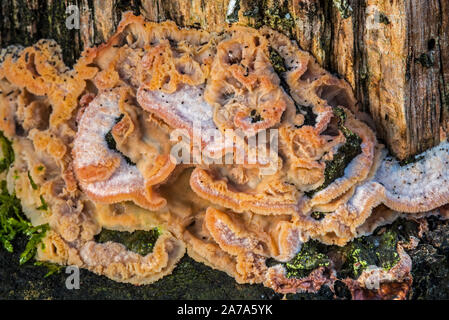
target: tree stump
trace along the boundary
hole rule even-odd
[[[29,45],[41,38],[53,38],[61,45],[66,62],[70,65],[76,60],[83,48],[99,44],[113,34],[123,11],[130,11],[143,15],[150,21],[174,20],[180,26],[200,27],[210,31],[221,29],[229,23],[238,23],[255,27],[265,24],[281,31],[296,39],[302,48],[311,52],[323,67],[344,77],[352,86],[359,102],[358,110],[369,112],[374,120],[379,137],[383,139],[394,155],[403,160],[438,144],[449,130],[449,2],[439,0],[200,0],[3,0],[0,5],[0,47],[15,43]],[[80,13],[80,29],[68,29],[65,22],[71,12],[65,10],[72,5],[76,5]]]

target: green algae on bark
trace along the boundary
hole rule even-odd
[[[299,253],[289,262],[285,264],[287,271],[287,276],[290,277],[301,278],[305,277],[312,271],[319,267],[328,267],[330,264],[330,260],[326,253],[326,247],[322,244],[316,241],[309,241],[303,245]]]
[[[348,1],[349,0],[333,0],[333,3],[339,12],[342,18],[345,19],[349,18],[353,14],[353,10]]]
[[[298,254],[290,261],[284,264],[288,277],[303,278],[309,275],[314,270],[320,267],[333,268],[337,273],[337,279],[351,278],[355,279],[359,277],[364,270],[369,266],[376,266],[382,268],[387,271],[396,265],[400,258],[397,249],[399,241],[404,242],[408,242],[411,236],[417,236],[416,223],[406,220],[399,220],[388,227],[380,227],[374,231],[372,235],[357,238],[342,247],[333,245],[325,245],[315,240],[311,240],[305,243]]]
[[[289,5],[288,1],[284,1],[281,3],[277,1],[258,0],[260,1],[254,1],[242,12],[242,16],[249,19],[246,25],[257,29],[265,25],[273,29],[283,33],[289,36],[292,36],[292,30],[295,26],[295,22],[293,16],[290,12],[288,6]],[[228,12],[227,21],[233,20],[233,22],[238,21],[238,14],[230,15],[230,10],[228,7]],[[233,9],[237,8],[236,4]]]
[[[14,152],[12,148],[12,142],[7,139],[4,135],[0,130],[0,152],[1,150],[0,158],[1,156],[0,163],[0,173],[1,173],[7,170],[14,161]]]
[[[387,230],[379,235],[365,236],[356,239],[346,246],[341,249],[345,261],[339,274],[343,277],[348,276],[352,278],[356,278],[360,276],[363,271],[369,266],[375,266],[380,267],[387,271],[391,269],[399,260],[399,255],[397,252],[398,236],[396,232],[392,230]]]
[[[284,59],[274,48],[270,47],[269,48],[269,59],[276,73],[281,77],[281,74],[287,71],[287,69],[285,65],[285,61]]]
[[[58,264],[45,261],[37,261],[33,264],[36,266],[40,266],[45,267],[47,268],[47,272],[44,276],[44,278],[47,278],[55,274],[61,273],[61,272],[64,267],[64,266]]]
[[[288,1],[284,1],[282,5],[276,2],[274,2],[272,6],[268,6],[264,5],[266,8],[263,13],[263,17],[262,21],[264,25],[268,26],[274,30],[276,30],[288,35],[291,35],[291,29],[295,26],[295,22],[292,16],[289,11],[288,6]]]
[[[157,227],[149,231],[138,230],[133,232],[119,231],[104,229],[95,237],[96,241],[100,243],[104,243],[110,241],[119,243],[124,245],[127,249],[143,256],[144,256],[152,252],[155,244],[160,234],[160,231]]]

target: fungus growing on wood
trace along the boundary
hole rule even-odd
[[[348,84],[320,67],[313,57],[285,36],[266,27],[259,30],[238,26],[229,27],[220,33],[178,28],[173,22],[153,23],[127,13],[113,36],[105,44],[86,50],[72,71],[64,66],[58,46],[53,41],[43,40],[31,47],[5,49],[0,56],[0,138],[11,143],[0,153],[1,175],[11,194],[16,194],[26,215],[34,226],[48,224],[50,228],[42,241],[50,250],[37,249],[37,259],[60,264],[74,264],[115,280],[139,285],[153,282],[171,272],[186,250],[192,258],[227,273],[241,283],[261,283],[282,293],[317,292],[324,283],[332,287],[339,275],[331,247],[344,259],[339,265],[350,266],[358,279],[345,280],[354,296],[406,296],[410,283],[410,260],[397,240],[389,242],[385,258],[364,259],[364,247],[356,238],[373,232],[378,226],[390,223],[402,215],[421,216],[448,203],[449,144],[445,142],[410,161],[401,163],[389,157],[370,127],[355,116],[356,101]],[[178,129],[185,129],[191,141],[195,139],[194,122],[199,122],[202,130],[214,130],[224,135],[230,128],[244,135],[237,145],[221,147],[208,136],[199,136],[201,147],[206,147],[219,160],[231,152],[244,151],[243,160],[237,163],[235,154],[231,156],[233,163],[177,163],[170,156],[173,144],[169,135]],[[268,139],[263,145],[270,153],[254,150],[248,141],[266,130],[277,130],[278,144]],[[380,274],[380,290],[369,293],[366,284],[374,273]],[[97,235],[102,231],[123,232],[122,236],[107,238]],[[141,235],[158,228],[157,239]],[[448,209],[442,208],[431,213],[445,215]],[[130,244],[136,233],[144,237]]]

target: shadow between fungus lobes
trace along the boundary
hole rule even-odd
[[[338,127],[343,133],[346,139],[346,141],[337,151],[332,160],[327,160],[325,163],[325,181],[321,186],[314,190],[305,193],[310,197],[316,193],[324,189],[337,179],[343,176],[346,167],[354,158],[362,152],[361,147],[362,141],[360,137],[345,126],[346,115],[344,110],[338,107],[333,109],[334,113],[334,116],[338,118]]]
[[[284,58],[273,48],[269,46],[269,59],[272,66],[275,71],[278,75],[280,80],[280,85],[288,95],[291,95],[290,88],[287,83],[282,74],[288,71],[287,67],[286,67]],[[304,121],[303,125],[314,126],[316,123],[317,115],[313,112],[312,107],[303,106],[298,104],[293,98],[297,113],[304,115]]]
[[[120,154],[126,162],[127,163],[134,166],[136,165],[132,160],[117,149],[116,141],[115,140],[112,134],[112,129],[106,133],[105,138],[107,145],[109,149],[116,152]],[[122,113],[115,121],[116,124],[120,122],[123,118],[124,116]]]

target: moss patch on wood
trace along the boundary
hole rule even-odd
[[[329,258],[327,254],[327,250],[326,246],[316,241],[309,241],[303,245],[300,251],[290,262],[286,263],[287,275],[288,277],[292,277],[299,278],[306,277],[312,271],[319,267],[328,267],[331,263]]]
[[[126,161],[127,164],[134,166],[136,165],[132,160],[117,149],[116,141],[115,140],[112,134],[112,129],[106,133],[104,138],[109,149],[116,152],[120,154],[122,158]],[[121,121],[124,116],[123,114],[114,120],[116,124]]]
[[[152,253],[154,246],[160,234],[159,228],[155,228],[148,231],[138,230],[133,232],[119,231],[104,229],[95,237],[96,241],[100,243],[105,243],[110,241],[119,243],[124,245],[127,249],[143,256]]]
[[[334,116],[339,119],[339,128],[343,133],[347,141],[340,147],[335,155],[334,155],[332,160],[327,160],[325,168],[325,182],[321,186],[316,189],[305,193],[311,198],[315,193],[324,189],[337,179],[343,176],[346,167],[354,158],[362,152],[361,147],[362,141],[360,137],[345,126],[346,115],[342,108],[334,108]]]

